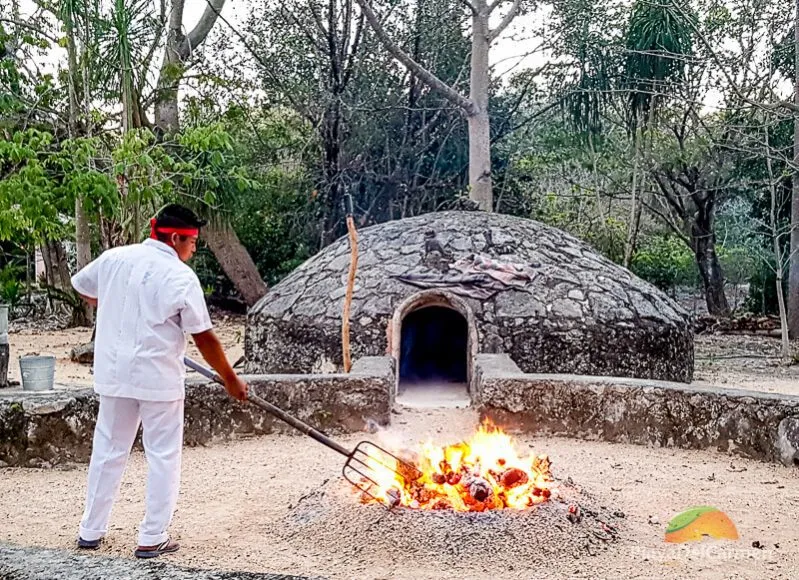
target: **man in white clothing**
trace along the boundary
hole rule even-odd
[[[179,545],[170,539],[167,531],[178,498],[183,432],[186,333],[190,334],[205,359],[223,379],[227,392],[236,400],[247,400],[248,386],[233,371],[213,330],[200,283],[192,269],[185,264],[195,253],[199,228],[205,223],[187,208],[173,204],[163,208],[151,222],[151,238],[141,243],[109,250],[72,277],[73,287],[84,299],[97,308],[94,365],[94,387],[100,402],[88,475],[86,506],[80,526],[78,544],[79,548],[96,549],[107,532],[111,509],[117,495],[130,451],[140,424],[148,468],[145,518],[141,521],[136,556],[144,559],[176,551]]]

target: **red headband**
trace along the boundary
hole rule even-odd
[[[156,227],[156,219],[152,218],[150,221],[151,229],[150,239],[157,239],[156,233],[169,234],[175,233],[182,236],[199,236],[199,229],[195,228],[185,228],[163,227]]]

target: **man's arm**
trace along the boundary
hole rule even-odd
[[[72,286],[82,299],[92,306],[97,308],[99,291],[99,281],[101,265],[106,255],[102,255],[95,260],[91,262],[81,270],[71,277]]]
[[[209,330],[196,334],[191,335],[197,347],[205,360],[217,373],[221,377],[230,396],[238,400],[243,401],[247,399],[248,389],[248,385],[239,378],[231,366],[225,354],[221,344],[213,330]]]
[[[82,299],[90,305],[95,308],[97,308],[98,303],[98,299],[97,298],[93,298],[80,293],[78,293],[81,299]]]

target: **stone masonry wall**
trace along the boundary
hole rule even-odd
[[[483,355],[478,357],[476,387],[473,398],[482,418],[487,418],[507,429],[551,435],[668,447],[703,449],[713,448],[747,457],[799,465],[799,397],[729,389],[703,389],[668,382],[565,375],[538,375],[522,373],[508,357]]]
[[[461,298],[473,315],[478,353],[508,353],[526,372],[604,375],[691,382],[694,364],[693,335],[688,313],[662,292],[598,254],[591,247],[564,232],[537,222],[496,213],[470,212],[438,212],[372,226],[359,231],[359,259],[352,303],[350,337],[353,358],[390,353],[387,328],[399,305],[426,290],[435,289]],[[254,373],[338,372],[342,366],[341,319],[350,259],[349,241],[345,236],[321,251],[277,284],[249,311],[245,336],[247,371]],[[477,298],[468,293],[490,276],[471,272],[465,277],[456,265],[476,257],[527,267],[528,280],[503,285],[492,294]],[[409,283],[408,276],[426,279],[429,284],[421,286]]]
[[[244,377],[257,394],[300,419],[325,432],[353,432],[365,429],[369,420],[381,425],[388,425],[395,387],[391,359],[382,357],[357,362],[351,375],[256,375]],[[36,393],[3,391],[0,395],[0,467],[5,465],[38,467],[89,461],[99,399],[91,389]],[[252,404],[241,404],[229,398],[222,387],[214,383],[194,381],[187,384],[185,405],[184,444],[189,446],[202,445],[246,435],[297,431]]]

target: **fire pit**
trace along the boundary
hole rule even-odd
[[[383,503],[392,508],[397,507],[426,510],[451,510],[461,512],[477,512],[506,509],[523,510],[549,500],[556,486],[550,470],[550,459],[545,455],[519,456],[511,437],[486,421],[468,440],[444,447],[429,443],[425,444],[420,451],[405,459],[411,468],[403,470],[403,466],[396,462],[383,466],[375,461],[369,465],[377,475],[374,483],[364,482],[365,491],[359,495],[363,503]]]

